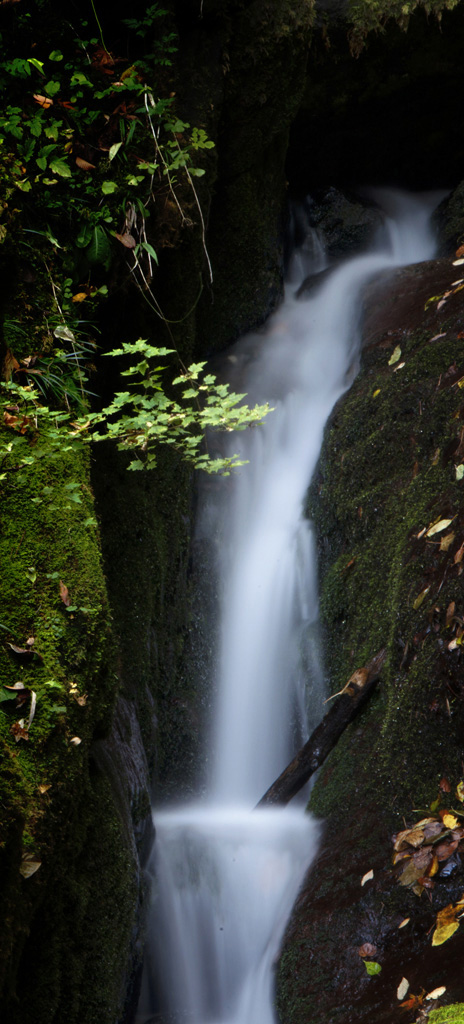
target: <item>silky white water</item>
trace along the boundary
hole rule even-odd
[[[249,402],[269,400],[275,409],[263,426],[233,437],[232,448],[250,462],[219,488],[222,493],[200,511],[209,530],[221,523],[220,563],[221,597],[220,651],[207,792],[199,802],[155,813],[153,915],[137,1024],[145,1024],[160,1017],[193,1024],[273,1024],[273,969],[287,921],[300,886],[317,849],[318,825],[299,807],[253,811],[255,804],[289,761],[297,745],[322,716],[323,687],[317,651],[317,574],[312,528],[303,513],[304,498],[319,455],[324,425],[333,405],[352,380],[358,367],[358,325],[361,286],[379,271],[432,257],[434,245],[428,219],[438,197],[415,197],[385,190],[376,197],[386,213],[384,230],[372,252],[347,261],[330,272],[313,297],[297,299],[294,292],[306,274],[322,269],[325,260],[312,233],[294,256],[283,303],[262,332],[243,339],[230,354],[230,363]]]

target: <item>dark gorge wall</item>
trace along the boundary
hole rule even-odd
[[[5,640],[20,646],[32,635],[43,661],[16,662],[10,648],[2,647],[2,683],[40,683],[42,695],[28,745],[14,742],[8,719],[2,733],[2,1010],[10,1024],[112,1024],[132,1017],[143,936],[143,862],[151,839],[149,793],[188,793],[194,783],[202,725],[198,695],[184,655],[195,620],[189,618],[189,547],[193,504],[191,472],[168,451],[153,473],[128,474],[124,456],[98,451],[79,464],[66,454],[50,469],[45,461],[24,485],[9,477],[2,498],[3,583]],[[178,350],[183,360],[207,357],[264,320],[281,295],[286,195],[331,185],[354,186],[365,181],[429,187],[457,184],[464,166],[459,102],[462,7],[444,14],[441,27],[419,10],[405,35],[390,21],[385,35],[371,37],[357,60],[349,53],[349,5],[325,3],[316,10],[312,2],[181,1],[168,4],[168,27],[176,36],[177,55],[154,84],[164,95],[174,94],[178,116],[204,129],[216,146],[202,155],[205,176],[195,180],[214,278],[210,283],[197,204],[189,187],[181,185],[182,217],[169,197],[159,195],[146,229],[160,259],[151,288],[169,325],[150,308],[145,291],[135,288],[120,250],[108,275],[109,298],[98,314],[100,352],[92,385],[105,400],[117,384],[117,370],[100,353],[139,335]],[[327,446],[320,533],[334,537],[324,563],[333,596],[325,598],[329,670],[335,686],[349,667],[337,651],[339,636],[357,664],[387,632],[391,642],[391,693],[398,684],[397,609],[406,602],[400,568],[379,608],[372,606],[379,574],[372,561],[388,564],[390,552],[348,531],[369,528],[372,497],[360,499],[364,518],[345,508],[339,468],[331,467]],[[340,935],[333,929],[312,937],[307,932],[316,899],[332,914],[328,896],[336,875],[339,899],[351,905],[352,893],[345,888],[346,859],[330,868],[304,899],[283,960],[280,1002],[282,1020],[352,1021],[342,1008],[346,991],[335,984]],[[326,802],[316,795],[318,812],[349,832],[346,857],[357,864],[366,839],[360,819],[368,802],[382,837],[371,854],[383,865],[391,812],[384,818],[374,786],[355,796],[363,775],[349,735],[339,761]],[[41,251],[26,260],[17,243],[22,229],[8,220],[3,249],[4,313],[32,331],[49,299]],[[440,689],[437,729],[425,730],[414,757],[414,799],[427,798],[437,773],[458,771],[456,740]],[[412,374],[419,376],[427,353],[426,390],[430,400],[439,375],[452,365],[459,332],[457,319],[443,346],[429,348],[428,338],[445,330],[441,318],[438,325],[407,325]],[[459,494],[449,480],[429,489],[438,432],[452,440],[451,405],[442,405],[454,391],[442,389],[431,433],[419,458],[425,481],[419,514],[431,518],[442,499],[453,512]],[[394,374],[385,401],[387,452],[412,451],[410,436],[396,442],[397,421],[408,423],[410,377]],[[37,53],[65,25],[61,6],[51,2],[31,5],[30,54]],[[127,58],[126,4],[96,5],[106,47],[120,59]],[[340,583],[329,568],[334,558],[350,559],[353,543],[359,544],[356,585]],[[387,783],[406,744],[397,728],[397,744],[385,750],[380,792],[387,801]],[[355,390],[341,428],[344,437],[357,412],[370,416],[370,399]],[[11,39],[23,3],[0,4],[4,40]],[[398,565],[403,556],[405,524],[383,521],[382,532],[391,531]],[[382,486],[356,460],[353,448],[353,487]],[[73,516],[62,482],[78,482],[84,504]],[[66,613],[58,581],[66,585],[79,611]],[[19,873],[20,864],[35,858],[42,866],[28,878]],[[42,504],[44,487],[54,487],[59,508]],[[44,696],[52,679],[62,684],[59,701]],[[397,797],[398,813],[405,813],[406,772]],[[356,618],[356,594],[365,594],[361,629]],[[425,630],[431,608],[425,603],[416,632]],[[359,976],[351,973],[349,999],[354,1006]],[[443,279],[426,281],[432,291],[448,284],[448,264]],[[143,18],[147,5],[134,2],[129,16]],[[405,454],[398,495],[411,468]],[[441,677],[456,689],[453,664]],[[384,356],[383,339],[366,373]],[[428,546],[421,554],[420,571],[427,575]],[[69,9],[72,22],[83,17],[80,5]],[[418,510],[408,513],[407,530],[414,528]],[[95,517],[94,492],[100,539],[88,520]],[[419,692],[419,665],[410,668]],[[350,820],[340,812],[340,791]],[[101,284],[101,267],[89,277]],[[408,718],[417,710],[409,695]],[[141,55],[152,38],[138,42]],[[437,769],[439,747],[447,756]],[[321,964],[319,947],[329,952]]]

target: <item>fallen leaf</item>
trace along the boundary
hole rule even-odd
[[[455,253],[455,255],[457,258],[462,257],[464,257],[464,245],[460,245],[462,246],[459,246]]]
[[[13,735],[16,743],[17,743],[21,740],[29,741],[29,735],[27,730],[24,726],[24,721],[22,718],[21,720],[12,724],[10,731]]]
[[[415,865],[413,858],[410,858],[406,863],[405,867],[399,878],[399,884],[406,887],[412,887],[413,891],[419,895],[422,891],[422,887],[416,885],[423,874],[423,868]]]
[[[380,394],[380,390],[382,389],[375,389],[372,396],[374,398],[378,396]]]
[[[458,914],[462,909],[462,904],[455,905],[449,904],[437,913],[436,926],[432,938],[432,945],[437,946],[442,944],[447,941],[455,932],[459,927],[459,921],[456,920]]]
[[[445,812],[442,818],[443,822],[447,828],[452,829],[456,827],[459,823],[457,818],[453,815]]]
[[[25,878],[31,877],[41,866],[41,861],[37,860],[33,853],[27,852],[23,854],[19,870],[21,875]]]
[[[431,461],[432,465],[436,466],[438,464],[440,456],[440,451],[441,451],[440,447],[437,447],[432,457],[431,456]]]
[[[405,362],[403,362],[399,363],[394,367],[394,371],[392,372],[397,372],[397,371],[402,369],[406,365]]]
[[[82,302],[86,300],[88,296],[86,292],[79,292],[72,296],[72,302],[77,304]]]
[[[31,660],[34,656],[35,652],[28,648],[21,648],[11,642],[7,642],[7,646],[19,657],[23,658],[25,660]]]
[[[426,994],[425,999],[428,1000],[434,1000],[440,998],[444,994],[446,990],[446,986],[441,986]]]
[[[372,869],[366,873],[362,878],[361,882],[361,886],[364,886],[369,880],[373,879],[374,875],[374,871]]]
[[[440,339],[446,336],[446,333],[440,333],[429,339],[429,343],[431,343]]]
[[[431,537],[445,529],[452,523],[453,519],[442,519],[437,522],[427,529],[426,536]]]
[[[29,730],[35,714],[37,700],[37,696],[35,692],[31,690],[31,705],[28,720],[26,725],[26,729]]]
[[[358,950],[359,956],[363,958],[367,956],[374,956],[377,952],[377,948],[373,944],[365,942]]]
[[[41,784],[38,786],[38,790],[41,795],[43,795],[51,788],[51,784]]]
[[[80,157],[76,157],[75,161],[77,166],[81,169],[87,171],[95,169],[95,165]]]
[[[456,794],[459,800],[464,803],[464,780],[461,780],[458,784],[456,790]]]
[[[451,545],[455,538],[455,533],[451,532],[443,537],[440,542],[440,551],[448,551]]]
[[[44,96],[40,94],[33,94],[33,98],[43,109],[47,109],[54,104],[51,98]]]
[[[433,820],[424,827],[424,835],[426,840],[434,837],[440,834],[443,830],[443,823]]]
[[[389,360],[388,361],[388,365],[393,365],[398,362],[401,356],[401,348],[400,346],[396,346]]]
[[[116,233],[115,236],[124,246],[131,249],[135,248],[137,243],[135,239],[131,234],[126,232],[123,235]]]
[[[376,962],[372,961],[363,961],[368,975],[370,976],[374,976],[380,973],[382,969],[380,964]]]
[[[364,667],[355,671],[342,689],[325,700],[324,703],[327,703],[336,697],[350,692],[350,687],[354,686],[361,690],[365,684],[369,674],[367,668]]]
[[[430,589],[430,585],[422,590],[413,603],[413,610],[418,610],[424,600]]]
[[[424,998],[424,995],[411,995],[408,1000],[404,1001],[400,1005],[402,1008],[410,1010],[415,1010],[422,1006]]]
[[[70,606],[71,600],[68,589],[62,581],[60,580],[59,584],[59,588],[60,594],[61,599],[66,606]]]
[[[455,266],[461,265],[464,264],[464,258],[461,258],[454,261],[453,261],[452,265]]]
[[[439,788],[442,792],[447,793],[451,792],[451,786],[449,782],[446,777],[442,777],[439,784]],[[454,615],[455,607],[455,602],[451,602],[448,608],[446,615],[447,621],[450,612],[450,619]]]
[[[401,1001],[406,995],[409,989],[409,981],[404,977],[403,977],[398,987],[397,992],[397,999]]]
[[[413,862],[416,868],[424,874],[427,873],[427,870],[431,865],[433,858],[433,853],[430,845],[425,847],[422,847],[413,854]]]
[[[463,543],[460,547],[456,553],[454,557],[454,564],[457,564],[461,562],[463,558],[464,554],[464,541]]]
[[[72,738],[71,737],[70,743],[75,746],[81,745],[82,739],[76,736]]]
[[[399,850],[404,849],[405,845],[408,844],[416,848],[422,845],[424,838],[424,831],[416,827],[411,829],[407,829],[397,834],[394,846],[394,850]]]

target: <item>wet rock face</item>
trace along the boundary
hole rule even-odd
[[[310,508],[319,530],[322,593],[321,614],[325,635],[327,672],[335,693],[367,657],[385,644],[389,653],[378,691],[356,723],[348,729],[328,759],[313,789],[310,808],[324,822],[320,855],[304,887],[285,940],[278,980],[279,1019],[286,1024],[407,1024],[419,1016],[402,1008],[396,992],[403,976],[410,982],[409,996],[447,986],[439,1005],[464,1001],[464,980],[460,966],[464,949],[463,927],[441,946],[432,947],[431,938],[438,911],[459,899],[464,889],[464,868],[459,863],[449,875],[440,868],[422,898],[398,881],[392,862],[392,836],[427,815],[443,776],[449,781],[450,793],[441,791],[439,809],[457,806],[456,786],[462,776],[464,693],[460,647],[454,647],[446,613],[454,601],[458,616],[463,612],[461,549],[464,539],[463,487],[454,467],[462,462],[463,397],[457,382],[464,378],[464,297],[452,259],[438,259],[384,274],[365,291],[363,368],[350,391],[336,406],[326,435]],[[377,950],[367,958],[380,964],[381,973],[370,978],[358,950],[367,942]],[[451,522],[443,534],[426,538],[427,527],[443,518]],[[443,304],[428,299],[449,292]],[[372,869],[374,875],[363,887],[360,880]]]
[[[437,228],[439,240],[439,250],[442,255],[448,255],[464,242],[464,182],[460,182],[447,198],[443,200],[435,214],[435,221]]]
[[[329,188],[322,197],[311,206],[309,219],[312,226],[316,227],[324,244],[329,260],[337,260],[364,250],[372,243],[375,234],[383,222],[379,211],[373,207],[365,205],[355,198],[351,198],[343,192],[335,188]]]

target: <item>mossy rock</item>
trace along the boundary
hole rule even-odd
[[[58,446],[40,440],[40,430],[25,444],[30,452],[31,464],[20,466],[5,458],[3,465],[0,553],[2,563],[0,673],[2,696],[15,692],[4,689],[20,681],[37,699],[35,714],[28,728],[31,696],[18,708],[16,699],[1,702],[0,713],[2,838],[0,852],[2,884],[0,1005],[11,1024],[100,1021],[121,1013],[124,999],[120,984],[127,962],[138,900],[137,873],[109,781],[92,758],[93,741],[108,734],[118,688],[109,611],[92,493],[89,482],[89,453],[80,445]],[[14,429],[0,425],[1,439],[14,437]]]
[[[397,1024],[404,1019],[395,994],[403,975],[408,978],[413,994],[445,984],[450,998],[460,999],[464,994],[460,969],[464,940],[460,930],[444,946],[432,947],[430,937],[438,910],[461,896],[464,885],[461,868],[448,877],[437,876],[430,902],[398,884],[392,869],[392,834],[424,814],[437,796],[439,780],[447,777],[453,793],[462,773],[463,698],[461,653],[448,609],[463,609],[461,567],[464,524],[462,489],[455,467],[461,463],[462,395],[456,381],[464,380],[464,364],[456,359],[464,316],[463,292],[453,292],[439,309],[436,301],[423,310],[430,295],[437,295],[455,280],[453,262],[441,260],[396,272],[369,292],[362,371],[348,394],[338,403],[326,432],[320,466],[314,482],[310,507],[318,528],[321,566],[321,615],[326,642],[328,679],[335,692],[383,646],[388,652],[379,689],[357,720],[348,728],[323,767],[311,794],[310,809],[324,821],[321,852],[304,888],[286,937],[278,984],[279,1014],[284,1024],[304,1024],[310,1011],[313,1024],[349,1024],[355,1019],[361,1023]],[[366,942],[375,945],[382,972],[370,979],[357,950]],[[373,868],[374,880],[361,887],[361,878]],[[436,533],[427,534],[434,522],[449,521]]]
[[[464,1024],[464,1003],[455,1003],[432,1011],[428,1017],[429,1024]]]

